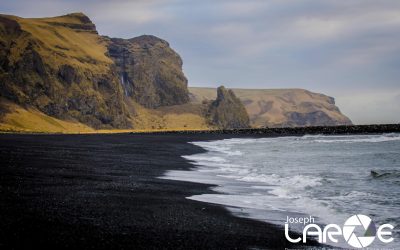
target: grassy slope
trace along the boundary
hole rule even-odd
[[[137,113],[135,117],[132,121],[135,129],[103,129],[97,130],[76,121],[66,121],[54,118],[42,113],[36,109],[30,108],[24,108],[13,103],[2,100],[0,102],[4,114],[0,116],[0,131],[7,132],[20,132],[59,133],[107,133],[138,132],[162,131],[171,130],[204,130],[212,128],[207,123],[204,117],[197,113],[189,110],[183,105],[176,106],[165,108],[158,110],[147,109],[137,104],[133,104]],[[180,112],[176,110],[185,110]]]
[[[8,111],[8,112],[1,117],[0,126],[0,131],[11,132],[39,132],[62,133],[76,133],[81,132],[85,133],[94,132],[95,130],[85,125],[75,121],[65,121],[54,118],[44,114],[36,109],[29,108],[25,109],[15,104],[8,102],[2,101],[2,107]]]
[[[107,53],[106,42],[100,38],[97,34],[88,32],[77,32],[72,29],[58,25],[52,23],[59,23],[78,24],[81,22],[77,19],[78,14],[64,16],[51,18],[23,18],[12,16],[6,16],[15,20],[20,24],[22,29],[30,33],[34,39],[41,42],[40,50],[40,54],[44,56],[47,60],[53,60],[46,63],[51,65],[55,68],[63,64],[68,64],[76,66],[83,69],[89,69],[93,72],[105,72],[113,61],[104,54]],[[14,47],[13,60],[17,60],[22,47],[26,45],[24,40],[20,39],[20,45]],[[85,62],[89,60],[94,60],[97,62],[95,67],[91,64]]]
[[[200,108],[201,105],[193,104],[176,105],[174,106],[164,107],[156,109],[148,109],[141,106],[131,101],[130,104],[134,107],[136,114],[132,122],[134,125],[135,130],[189,130],[199,130],[210,129],[211,127],[207,124],[206,120],[202,114]]]

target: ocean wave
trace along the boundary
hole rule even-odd
[[[268,210],[276,210],[299,214],[309,214],[315,216],[320,223],[341,223],[356,211],[373,216],[377,223],[385,221],[395,224],[400,222],[390,217],[399,212],[398,192],[396,188],[400,183],[399,156],[397,152],[400,144],[396,142],[377,144],[381,142],[400,141],[400,133],[392,134],[368,135],[310,135],[290,137],[242,139],[231,139],[192,143],[203,148],[208,152],[183,157],[193,162],[197,166],[196,173],[191,176],[185,176],[184,180],[215,184],[214,190],[220,194],[207,194],[190,197],[190,199],[221,204],[231,207],[255,209],[259,211]],[[263,220],[269,218],[252,210],[248,210],[250,215]],[[372,175],[370,166],[377,167]],[[346,147],[346,143],[356,143]]]
[[[192,142],[193,145],[199,146],[205,149],[210,152],[215,152],[222,153],[229,156],[234,156],[234,155],[238,156],[242,155],[242,152],[239,150],[232,150],[232,146],[235,145],[231,143],[231,142],[223,140],[223,141],[203,142]]]
[[[215,163],[223,163],[228,161],[225,158],[217,156],[211,156],[199,154],[200,155],[193,155],[181,156],[184,158],[188,160],[193,161],[200,164],[205,164],[205,165],[210,162]]]
[[[363,199],[370,198],[368,199],[376,198],[374,199],[378,198],[378,196],[368,192],[365,192],[353,190],[352,191],[340,192],[340,194],[336,196],[330,197],[325,197],[325,199],[330,200],[339,201],[337,200],[346,201],[350,201],[359,199]]]
[[[327,136],[323,138],[325,139],[317,139],[313,140],[314,142],[321,143],[375,143],[393,141],[400,141],[400,135],[398,134],[384,134],[386,135],[365,136],[342,136],[344,137],[336,136],[337,137]],[[322,137],[317,137],[320,138]]]
[[[236,171],[235,174],[237,175],[219,175],[222,177],[233,179],[240,181],[248,182],[258,184],[256,183],[261,183],[266,185],[271,190],[267,193],[280,197],[289,198],[299,198],[298,194],[303,191],[309,188],[319,186],[323,184],[323,178],[303,175],[297,175],[289,177],[281,177],[280,175],[274,174],[266,175],[268,174],[260,174],[254,173],[241,169],[241,172]]]

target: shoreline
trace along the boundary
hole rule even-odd
[[[319,126],[297,127],[268,128],[259,128],[237,129],[213,130],[189,130],[173,131],[141,132],[133,132],[133,134],[205,134],[214,135],[218,134],[225,135],[237,135],[258,136],[256,135],[265,136],[283,136],[304,135],[308,134],[313,135],[319,134],[328,135],[366,134],[393,133],[400,133],[400,124],[379,124],[377,125],[354,125],[332,126]]]
[[[384,133],[400,133],[400,124],[372,124],[370,125],[351,125],[329,126],[315,126],[293,127],[260,128],[232,129],[218,129],[200,130],[202,129],[194,130],[190,129],[178,130],[160,129],[162,130],[142,130],[126,129],[98,130],[91,132],[57,132],[31,131],[12,131],[0,130],[0,134],[24,134],[29,135],[34,134],[43,135],[85,135],[124,134],[147,135],[174,134],[190,134],[194,135],[196,134],[213,135],[217,134],[228,135],[252,135],[275,136],[295,135],[316,134],[330,134],[334,135],[347,134],[361,134]]]
[[[62,248],[85,248],[107,249],[114,248],[157,249],[161,248],[178,249],[189,249],[194,247],[201,249],[242,249],[251,247],[280,249],[303,246],[290,244],[284,237],[284,229],[267,223],[233,216],[224,206],[190,200],[184,197],[211,192],[212,185],[159,179],[167,170],[189,170],[194,166],[180,156],[184,155],[205,152],[205,150],[186,142],[192,141],[224,139],[249,135],[203,134],[149,134],[143,135],[131,134],[83,135],[46,135],[0,134],[0,159],[4,164],[0,169],[0,218],[3,224],[0,230],[0,246],[7,248],[42,246]],[[310,241],[309,245],[318,245]]]

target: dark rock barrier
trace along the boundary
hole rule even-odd
[[[379,125],[356,125],[334,126],[324,126],[302,127],[278,128],[264,128],[242,129],[209,130],[193,130],[171,131],[144,132],[136,133],[133,134],[208,134],[251,135],[283,136],[298,135],[303,135],[308,134],[312,135],[321,134],[331,135],[352,134],[369,134],[392,133],[400,133],[400,124],[381,124]]]

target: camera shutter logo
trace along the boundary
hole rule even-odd
[[[374,241],[376,234],[376,227],[373,221],[369,217],[364,215],[359,214],[350,217],[344,224],[343,229],[343,235],[348,244],[356,248],[361,248],[369,246]]]

